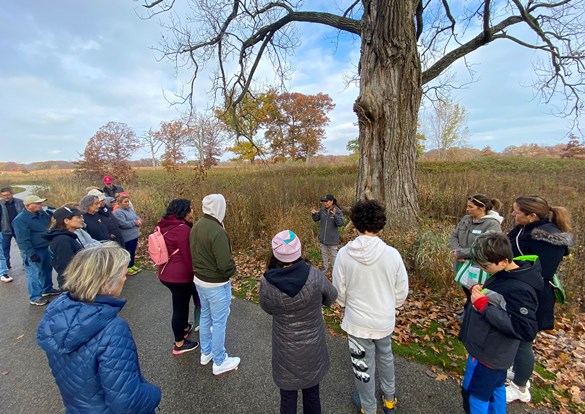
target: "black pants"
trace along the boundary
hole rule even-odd
[[[167,287],[171,291],[173,311],[171,324],[175,339],[175,342],[179,342],[183,341],[185,332],[184,331],[188,325],[190,301],[192,297],[195,306],[200,306],[199,298],[195,286],[194,282],[182,283],[173,283],[162,281],[160,282]]]
[[[315,386],[302,390],[303,400],[303,414],[321,414],[321,410],[319,390],[319,384],[315,385]],[[280,389],[281,400],[280,411],[281,414],[296,414],[297,410],[297,402],[298,390],[292,390],[294,391]]]

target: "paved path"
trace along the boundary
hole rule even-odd
[[[161,413],[278,413],[279,394],[271,379],[270,356],[270,340],[271,318],[262,311],[258,305],[238,299],[234,299],[228,325],[227,348],[229,353],[242,358],[240,370],[218,377],[212,376],[211,365],[203,367],[198,364],[198,351],[177,356],[171,355],[172,337],[170,325],[170,294],[153,273],[145,271],[127,280],[123,296],[129,300],[121,314],[130,324],[137,344],[141,364],[145,377],[162,388]],[[26,285],[19,260],[15,260],[16,269],[12,271],[14,283],[0,285],[0,403],[0,413],[58,413],[64,411],[58,391],[52,377],[44,353],[35,344],[36,328],[45,308],[28,305]],[[438,382],[424,374],[428,367],[396,357],[396,371],[400,413],[462,413],[458,386],[452,381]],[[322,383],[322,404],[324,413],[355,413],[349,398],[352,388],[352,377],[346,341],[339,337],[328,337],[328,344],[331,357],[331,370]],[[513,412],[526,412],[521,405],[515,404]]]
[[[233,413],[278,413],[279,393],[271,378],[271,318],[255,304],[239,299],[234,299],[228,325],[226,345],[229,353],[242,358],[240,370],[218,377],[212,376],[211,365],[200,367],[198,351],[176,356],[171,355],[173,340],[170,324],[171,306],[170,293],[151,272],[145,271],[128,279],[122,295],[129,300],[121,314],[129,322],[138,348],[141,367],[146,378],[161,387],[163,395],[160,413],[204,413],[208,414]],[[36,328],[45,308],[29,305],[25,278],[17,247],[13,244],[13,282],[9,284],[0,283],[0,413],[63,413],[64,408],[43,352],[36,344]],[[396,370],[399,405],[398,412],[404,414],[463,413],[458,385],[452,381],[438,382],[424,374],[429,367],[396,357]],[[349,397],[353,389],[353,375],[351,371],[347,344],[345,338],[329,336],[328,343],[332,367],[321,385],[323,414],[355,413]],[[513,404],[508,412],[515,413],[537,412],[521,404]]]

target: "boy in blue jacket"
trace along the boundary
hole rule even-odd
[[[538,304],[537,293],[543,289],[540,261],[514,261],[511,244],[503,233],[487,232],[477,237],[471,248],[472,260],[492,275],[483,285],[476,285],[471,288],[471,305],[467,305],[459,336],[469,354],[462,386],[463,405],[466,413],[477,414],[491,413],[498,414],[506,412],[506,399],[505,382],[507,368],[512,365],[520,341],[533,341],[538,330],[536,315]]]

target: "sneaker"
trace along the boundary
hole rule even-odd
[[[127,270],[127,274],[128,276],[132,276],[136,274],[137,272],[132,268],[128,268]]]
[[[213,353],[205,354],[202,353],[200,359],[200,364],[202,365],[206,365],[213,360]]]
[[[213,375],[219,375],[228,372],[232,370],[237,370],[240,362],[240,357],[229,357],[226,353],[226,357],[221,365],[213,364]]]
[[[48,304],[50,302],[45,298],[41,298],[35,301],[32,301],[28,302],[32,305],[39,306],[44,306]]]
[[[193,329],[193,323],[188,323],[188,325],[186,329],[184,331],[184,339],[187,339],[192,331]]]
[[[515,373],[512,368],[508,368],[507,371],[506,379],[510,380],[511,382],[514,379]]]
[[[138,267],[135,265],[130,268],[134,271],[134,274],[138,273],[142,271],[142,269]]]
[[[517,385],[512,381],[509,386],[506,387],[506,403],[510,403],[517,400],[526,403],[530,402],[531,398],[528,385],[523,393]]]
[[[397,398],[394,396],[392,400],[388,400],[387,401],[385,397],[382,397],[383,409],[383,413],[385,414],[389,414],[394,413],[397,411],[395,409],[397,401]]]
[[[13,281],[13,280],[14,279],[7,274],[5,275],[0,276],[0,280],[5,283],[9,283]]]
[[[42,293],[42,297],[54,296],[58,295],[62,293],[62,291],[58,289],[54,289],[54,288],[48,291],[49,292]]]
[[[174,355],[178,355],[197,349],[199,345],[199,343],[195,341],[190,341],[186,339],[185,338],[183,345],[179,347],[175,344],[173,347],[172,354]]]

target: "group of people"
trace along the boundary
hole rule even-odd
[[[512,214],[516,225],[507,235],[503,234],[500,225],[502,218],[496,211],[502,203],[478,193],[467,199],[466,213],[452,233],[450,242],[456,270],[468,259],[491,276],[485,282],[463,287],[467,297],[461,330],[459,336],[469,353],[462,389],[465,410],[469,413],[505,413],[507,403],[515,401],[527,402],[531,400],[530,379],[534,370],[535,360],[532,347],[538,331],[553,329],[555,296],[553,278],[564,256],[568,255],[573,241],[568,211],[564,207],[550,206],[544,198],[537,196],[521,196],[514,200]]]
[[[408,276],[400,253],[378,237],[386,222],[385,208],[375,200],[358,201],[350,208],[350,220],[359,234],[337,251],[339,229],[344,223],[343,214],[332,194],[324,196],[321,209],[311,211],[313,220],[320,222],[319,239],[323,256],[322,270],[303,258],[301,241],[292,229],[275,234],[260,287],[260,307],[272,317],[272,377],[280,392],[280,413],[296,413],[298,391],[302,392],[304,413],[321,413],[319,386],[329,368],[325,326],[321,308],[337,302],[343,311],[342,329],[346,332],[355,388],[352,400],[362,414],[376,413],[380,403],[384,414],[395,412],[397,401],[391,336],[395,326],[396,312],[408,296]],[[161,391],[141,376],[134,340],[125,321],[117,315],[126,302],[119,298],[127,276],[132,275],[134,232],[117,234],[108,227],[106,215],[111,209],[98,194],[87,194],[78,206],[68,205],[53,211],[54,227],[47,233],[48,215],[42,210],[43,199],[28,195],[20,207],[5,207],[10,201],[2,188],[2,230],[13,209],[21,210],[11,221],[24,260],[31,303],[61,291],[52,288],[52,279],[41,275],[52,259],[63,293],[49,305],[38,328],[38,343],[45,351],[68,411],[96,407],[101,411],[152,413],[161,401]],[[450,243],[456,270],[466,260],[491,275],[481,284],[465,286],[466,302],[459,336],[469,353],[462,388],[463,403],[466,413],[505,413],[507,401],[530,401],[530,378],[535,365],[532,344],[538,331],[553,328],[555,296],[550,282],[572,242],[568,210],[551,206],[540,196],[517,197],[512,213],[517,225],[506,236],[501,230],[500,202],[477,193],[467,199],[466,214],[453,232]],[[203,216],[194,223],[191,199],[172,199],[157,225],[169,254],[167,262],[158,267],[158,279],[171,292],[172,306],[171,327],[174,337],[173,356],[200,349],[200,365],[213,363],[212,374],[219,375],[239,368],[240,358],[228,355],[225,347],[227,322],[231,304],[231,279],[236,272],[230,238],[225,228],[226,202],[222,194],[210,194],[202,199]],[[125,194],[117,194],[121,210],[119,228],[128,230],[141,225]],[[380,379],[381,401],[376,398],[376,371]],[[198,330],[200,344],[189,337]],[[190,304],[194,304],[194,316],[190,322]],[[332,281],[324,274],[332,267]],[[38,273],[36,280],[28,266]]]
[[[0,189],[3,198],[1,203],[2,253],[0,257],[0,279],[7,284],[13,280],[9,273],[11,268],[10,253],[11,239],[15,238],[19,248],[26,276],[30,304],[38,306],[48,305],[48,297],[58,295],[64,288],[65,281],[64,274],[66,268],[72,259],[80,250],[108,241],[115,241],[129,252],[131,258],[127,270],[128,275],[136,274],[141,270],[135,265],[134,260],[140,228],[142,221],[132,208],[128,194],[121,187],[114,184],[111,176],[105,176],[103,190],[93,187],[87,188],[87,194],[77,203],[68,203],[57,209],[47,209],[42,204],[47,200],[36,195],[28,195],[22,200],[14,197],[10,187]],[[53,286],[52,275],[53,268],[57,273],[58,289]],[[105,196],[111,193],[114,197]]]

